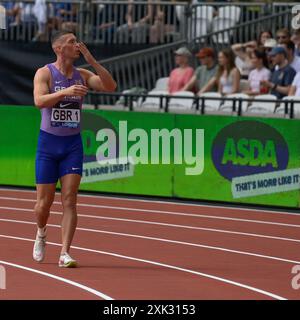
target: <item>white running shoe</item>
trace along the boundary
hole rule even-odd
[[[72,259],[68,253],[65,253],[61,255],[59,259],[59,267],[72,268],[73,268],[77,267],[77,263],[76,260]]]
[[[38,262],[42,262],[44,259],[45,255],[46,237],[46,233],[44,236],[40,236],[37,232],[36,238],[33,249],[33,259]]]

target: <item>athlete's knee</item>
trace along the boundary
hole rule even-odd
[[[73,209],[77,208],[76,207],[77,197],[77,195],[71,192],[67,192],[62,195],[62,204],[64,208]]]
[[[47,199],[41,199],[37,200],[35,207],[35,212],[37,213],[41,213],[41,212],[45,213],[49,213],[51,205],[52,205],[52,201],[51,201]]]

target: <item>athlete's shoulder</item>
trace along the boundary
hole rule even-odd
[[[35,76],[36,77],[37,77],[44,80],[49,80],[50,78],[50,71],[47,65],[46,65],[38,69],[37,70]]]
[[[93,75],[93,72],[90,71],[86,69],[81,68],[77,68],[77,71],[83,76],[88,78]]]

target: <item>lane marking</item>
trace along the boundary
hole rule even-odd
[[[105,220],[109,220],[125,222],[134,223],[154,225],[169,227],[180,228],[184,229],[197,230],[212,232],[231,234],[237,235],[254,237],[261,238],[265,238],[274,240],[287,241],[293,242],[300,243],[300,240],[291,238],[287,238],[260,234],[252,233],[239,232],[235,231],[220,229],[209,228],[199,227],[195,227],[187,225],[182,225],[163,223],[158,222],[154,221],[136,220],[129,219],[115,218],[82,214],[79,214],[76,216],[84,218],[89,218]],[[1,207],[0,205],[0,209],[10,210],[15,211],[33,212],[33,210],[27,209],[8,207]],[[62,215],[62,213],[55,211],[51,211],[50,214],[57,215]],[[1,212],[0,212],[0,214],[6,214]]]
[[[79,193],[78,196],[80,197],[108,199],[111,200],[117,200],[133,202],[139,202],[163,204],[173,204],[179,206],[203,207],[212,208],[228,209],[236,211],[244,211],[256,213],[267,213],[274,214],[291,215],[300,216],[300,212],[298,213],[293,213],[284,211],[270,210],[263,209],[245,208],[233,206],[228,205],[228,206],[201,204],[181,203],[173,201],[166,199],[165,201],[161,200],[153,200],[129,198],[125,198],[114,196],[94,195],[90,195]],[[10,188],[0,187],[0,190],[14,192],[32,193],[36,193],[36,190],[13,189]],[[60,195],[60,192],[56,192],[56,195]]]
[[[0,264],[1,264],[21,269],[31,272],[35,273],[54,279],[68,284],[79,288],[90,293],[99,297],[106,300],[114,300],[114,299],[103,293],[92,288],[86,286],[74,281],[58,276],[42,271],[17,264],[1,260],[0,259]]]
[[[219,220],[234,221],[252,223],[262,224],[275,225],[290,227],[295,227],[300,228],[300,225],[296,224],[289,224],[269,221],[261,220],[253,220],[236,218],[232,218],[220,216],[216,216],[197,214],[189,214],[181,212],[166,211],[158,210],[145,209],[141,209],[126,207],[122,207],[108,206],[100,205],[84,204],[78,203],[77,206],[83,207],[100,208],[117,210],[135,212],[147,212],[151,213],[168,215],[181,216],[186,216],[198,218],[205,218]],[[1,197],[0,195],[0,199],[7,200],[19,201],[30,202],[36,202],[36,200],[32,199],[19,198],[9,197]],[[54,200],[53,204],[61,205],[61,202],[55,201]]]
[[[222,282],[242,288],[270,297],[274,299],[281,300],[286,300],[288,299],[276,294],[257,288],[224,278],[208,274],[195,271],[188,269],[182,268],[172,265],[161,263],[155,261],[147,260],[129,256],[113,253],[115,252],[109,252],[92,249],[81,247],[75,246],[71,246],[71,248],[88,252],[98,253],[104,255],[106,255],[128,260],[135,261],[158,266],[170,269],[203,277],[215,280]],[[26,238],[17,237],[0,234],[0,237],[5,238],[25,241],[34,242],[34,240]],[[51,242],[47,242],[48,245],[61,246],[61,244]]]
[[[148,240],[152,240],[157,241],[183,245],[196,247],[213,250],[233,253],[243,255],[253,256],[255,257],[274,260],[284,262],[295,264],[300,264],[300,261],[297,261],[278,257],[265,255],[260,254],[251,252],[235,250],[222,247],[220,247],[205,245],[179,241],[162,238],[151,237],[133,234],[120,233],[107,231],[105,230],[93,229],[77,227],[76,230],[95,233],[101,233],[120,236],[130,237]],[[36,223],[28,221],[8,219],[0,219],[0,221],[5,222],[17,223],[22,224],[36,225]],[[47,224],[48,227],[61,228],[61,226],[53,224]]]

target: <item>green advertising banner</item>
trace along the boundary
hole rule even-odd
[[[288,119],[221,116],[213,115],[209,116],[136,112],[125,112],[97,110],[84,110],[82,120],[82,137],[84,149],[84,163],[81,190],[143,195],[150,195],[194,199],[298,207],[300,179],[300,140],[297,135],[300,130],[300,121]],[[35,157],[40,121],[40,112],[32,107],[0,106],[0,185],[35,186],[34,174]]]

